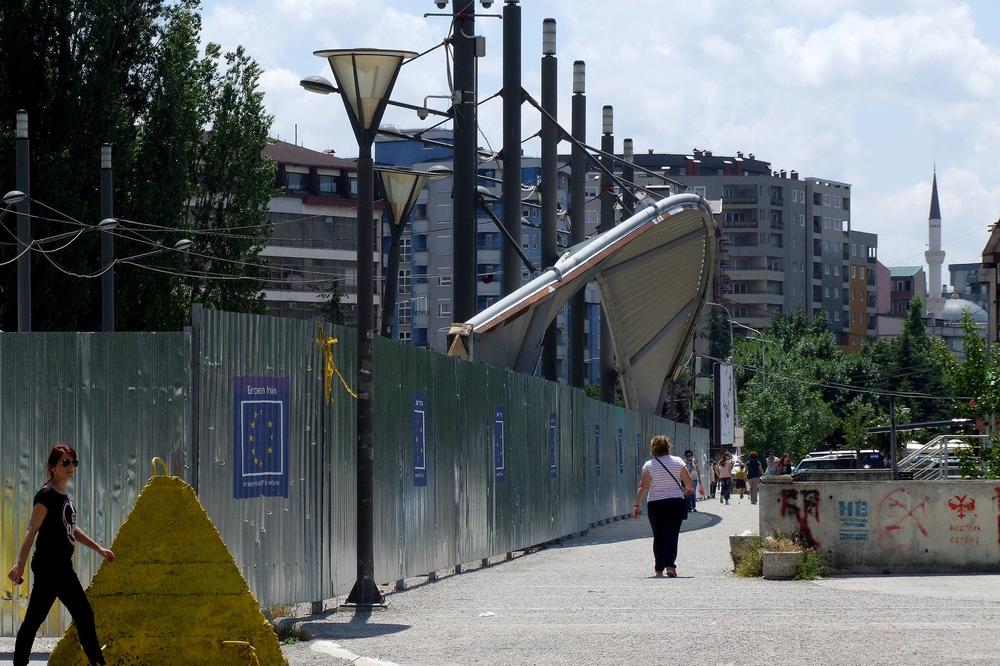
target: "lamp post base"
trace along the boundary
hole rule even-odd
[[[358,610],[362,610],[374,608],[386,608],[387,605],[377,586],[372,579],[368,577],[364,577],[357,580],[345,603],[340,606],[343,608],[352,608]]]

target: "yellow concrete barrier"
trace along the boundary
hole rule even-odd
[[[102,564],[86,592],[96,615],[97,632],[108,664],[153,665],[212,665],[285,664],[274,630],[261,613],[259,606],[232,557],[193,489],[178,477],[154,472],[111,546],[118,561]],[[57,645],[48,663],[56,665],[88,664],[78,641],[74,625],[69,628]]]

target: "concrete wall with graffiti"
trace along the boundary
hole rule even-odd
[[[772,477],[762,480],[760,507],[760,533],[765,536],[775,530],[785,534],[799,533],[819,550],[826,561],[838,572],[1000,572],[1000,481],[964,480],[928,481],[878,481],[792,482],[790,477]]]

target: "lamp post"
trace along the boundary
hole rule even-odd
[[[451,169],[441,165],[436,165],[425,171],[396,167],[381,167],[377,169],[389,209],[391,237],[382,306],[381,335],[388,338],[392,337],[392,321],[396,303],[401,237],[412,209],[425,185],[430,181],[435,180],[451,175]]]
[[[359,398],[357,402],[357,576],[355,584],[347,599],[347,605],[362,608],[385,604],[374,580],[374,484],[372,382],[374,248],[373,244],[374,172],[372,144],[402,63],[418,55],[414,52],[374,49],[315,50],[314,55],[328,60],[358,143],[358,218],[357,376]],[[305,89],[323,93],[331,91],[309,86],[302,82]]]

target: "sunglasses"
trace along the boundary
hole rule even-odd
[[[64,459],[60,462],[63,468],[67,468],[71,465],[75,467],[79,467],[79,461],[77,460]]]

